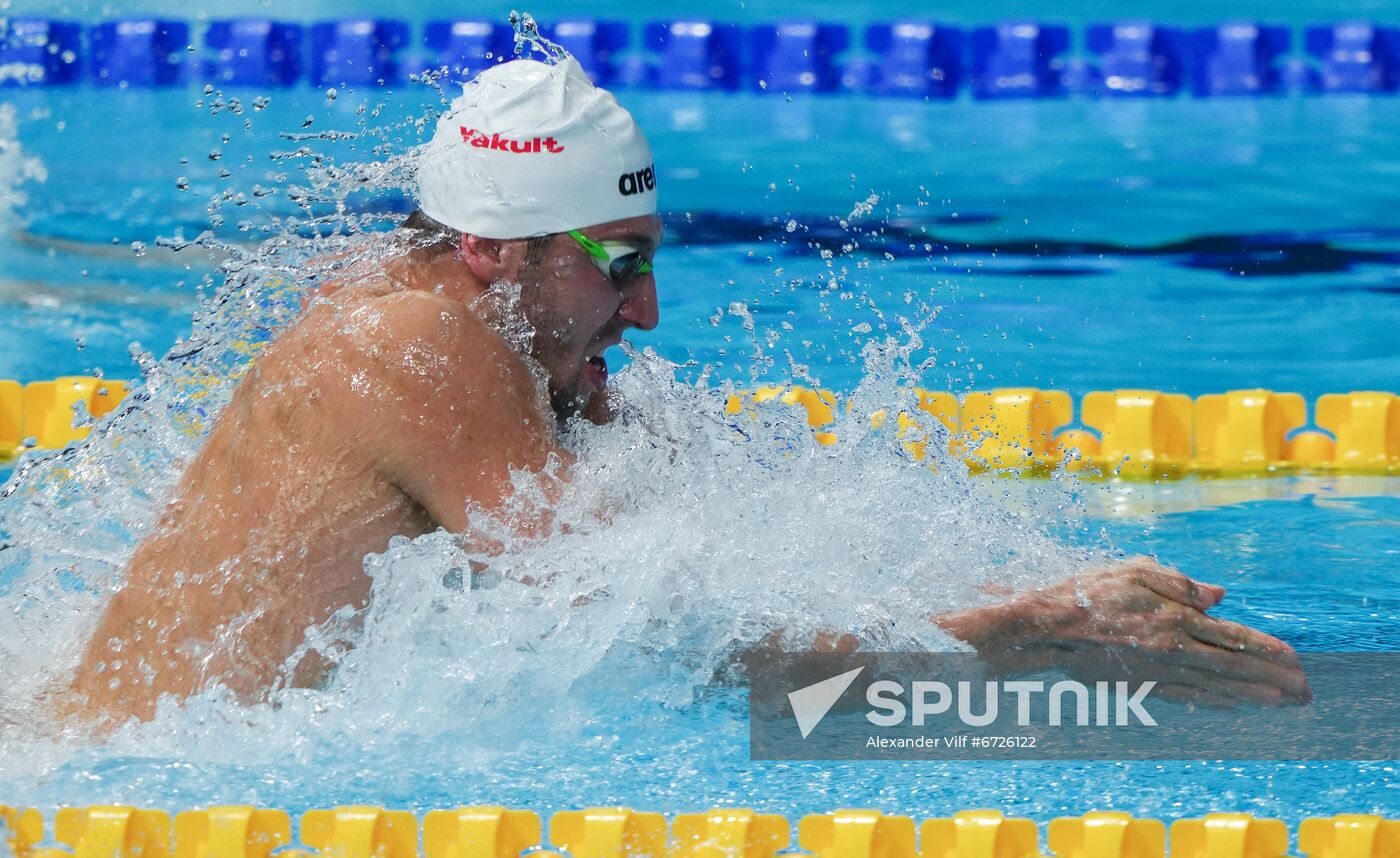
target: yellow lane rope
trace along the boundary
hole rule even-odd
[[[1120,812],[1101,812],[1055,819],[1042,828],[1031,820],[1006,817],[998,810],[967,810],[948,818],[915,819],[874,810],[843,810],[800,818],[794,843],[787,818],[740,808],[721,808],[672,816],[613,807],[557,812],[549,819],[547,844],[541,818],[531,811],[485,806],[432,811],[419,820],[411,813],[366,806],[307,811],[300,819],[299,839],[293,839],[292,819],[285,811],[247,807],[220,807],[180,812],[172,819],[163,811],[121,806],[59,808],[45,841],[44,818],[37,810],[0,807],[0,834],[16,858],[259,858],[321,855],[344,858],[515,858],[528,849],[530,855],[565,855],[582,858],[770,858],[795,846],[820,858],[1034,858],[1041,855],[1041,833],[1049,853],[1064,858],[1279,858],[1289,852],[1290,829],[1284,821],[1235,812],[1164,822]],[[1356,814],[1303,819],[1296,829],[1296,850],[1312,858],[1392,858],[1400,854],[1400,821]]]
[[[1029,388],[1007,388],[958,396],[945,392],[917,390],[911,408],[896,415],[894,430],[913,456],[924,459],[930,443],[939,442],[976,472],[998,472],[1040,477],[1061,468],[1088,477],[1153,480],[1196,474],[1207,476],[1256,476],[1305,472],[1332,474],[1400,475],[1400,397],[1390,392],[1362,391],[1320,396],[1313,408],[1313,425],[1309,425],[1307,402],[1298,394],[1255,389],[1191,397],[1148,390],[1123,390],[1089,393],[1082,398],[1076,424],[1073,401],[1067,392]],[[770,385],[730,395],[725,414],[761,419],[762,408],[780,405],[803,408],[818,443],[829,446],[840,441],[830,427],[837,422],[838,402],[833,392],[788,385]],[[878,429],[889,417],[879,411],[872,421]]]
[[[1301,395],[1260,389],[1233,391],[1196,397],[1146,390],[1091,392],[1080,400],[1077,421],[1073,401],[1067,392],[1029,388],[1008,388],[958,395],[937,391],[916,390],[909,408],[896,413],[892,428],[914,458],[925,459],[930,443],[939,443],[974,471],[1042,476],[1062,469],[1087,477],[1153,481],[1195,474],[1206,476],[1256,476],[1305,472],[1325,474],[1400,475],[1400,396],[1390,392],[1360,391],[1319,396],[1311,411]],[[124,382],[80,376],[24,384],[0,379],[0,462],[31,449],[56,449],[87,436],[92,420],[116,408],[128,388]],[[834,392],[778,383],[730,395],[724,414],[761,421],[767,407],[801,407],[819,445],[840,443],[834,431],[841,407]],[[877,429],[889,422],[889,414],[879,411],[871,421]]]

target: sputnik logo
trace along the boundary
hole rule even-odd
[[[864,669],[863,666],[788,693],[788,698],[803,739],[805,740]]]

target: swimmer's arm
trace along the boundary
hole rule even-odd
[[[1118,643],[1144,630],[1142,619],[1166,612],[1181,616],[1192,610],[1201,614],[1219,602],[1225,589],[1195,581],[1148,558],[1135,559],[1077,576],[1050,587],[1018,593],[998,589],[988,591],[1008,598],[991,605],[940,614],[931,619],[951,635],[980,649],[999,650],[1053,640],[1066,642],[1072,637],[1106,643],[1112,630]],[[1223,622],[1205,617],[1215,623]]]
[[[522,359],[466,309],[446,299],[423,292],[411,291],[381,297],[382,320],[360,334],[372,379],[356,393],[356,407],[370,419],[369,443],[375,468],[424,509],[436,524],[454,533],[466,532],[469,505],[498,506],[512,493],[511,471],[545,472],[553,461],[568,465],[569,459],[555,441],[552,417],[542,413],[539,392]]]
[[[1103,569],[1093,570],[1047,588],[1019,593],[991,605],[933,615],[929,619],[950,635],[974,647],[991,670],[1005,675],[1059,669],[1086,681],[1097,681],[1107,663],[1121,680],[1124,671],[1140,681],[1156,680],[1158,694],[1174,699],[1228,707],[1240,700],[1263,704],[1304,703],[1312,697],[1295,651],[1282,641],[1242,625],[1210,617],[1205,612],[1223,598],[1223,588],[1197,582],[1148,558],[1138,558]],[[863,639],[855,634],[827,631],[817,634],[801,648],[811,652],[844,655],[859,649]],[[784,630],[778,629],[744,650],[759,657],[791,650]]]
[[[984,657],[1008,671],[1035,670],[1073,665],[1072,653],[1101,653],[1109,649],[1127,656],[1147,679],[1171,680],[1179,697],[1223,704],[1240,699],[1261,703],[1300,702],[1311,697],[1295,651],[1283,641],[1243,625],[1212,617],[1204,613],[1222,600],[1225,589],[1197,581],[1144,557],[1087,572],[1050,587],[1025,592],[988,606],[941,614],[930,618],[947,633],[973,646]]]

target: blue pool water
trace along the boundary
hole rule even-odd
[[[1075,391],[1141,386],[1194,394],[1259,385],[1314,395],[1344,389],[1391,389],[1400,373],[1390,313],[1399,284],[1400,243],[1389,190],[1400,171],[1400,117],[1388,99],[1357,97],[1151,102],[916,103],[849,97],[795,99],[628,91],[623,98],[650,130],[661,173],[671,241],[661,257],[663,327],[635,340],[676,360],[718,364],[728,376],[746,377],[751,351],[724,341],[742,332],[732,316],[716,328],[705,321],[738,299],[769,329],[787,321],[804,332],[780,344],[833,388],[852,384],[853,328],[901,305],[910,285],[938,316],[930,343],[945,354],[929,386],[1053,386]],[[208,115],[217,98],[193,92],[74,91],[13,94],[23,147],[47,166],[48,179],[29,187],[22,234],[6,237],[3,293],[15,309],[0,322],[19,346],[0,350],[0,376],[26,379],[94,368],[130,375],[132,339],[158,354],[188,329],[188,314],[213,265],[194,249],[175,254],[155,245],[158,237],[193,239],[208,226],[209,198],[227,189],[253,202],[222,204],[220,237],[249,240],[288,207],[282,197],[252,197],[309,159],[269,157],[298,148],[278,133],[356,130],[361,105],[384,106],[377,121],[390,127],[360,144],[313,142],[315,149],[355,159],[377,144],[403,145],[405,117],[420,115],[429,101],[420,90],[392,96],[341,95],[332,103],[305,89],[272,92],[266,109],[254,111],[254,92],[227,93],[244,107]],[[817,287],[840,274],[840,293],[825,299]],[[874,196],[871,213],[838,222]],[[366,201],[366,206],[392,209],[393,199]],[[842,311],[828,320],[821,305],[834,303]]]
[[[671,467],[694,480],[695,499],[666,497],[664,469],[600,456],[599,472],[652,502],[616,527],[521,552],[525,560],[561,564],[585,582],[602,573],[620,596],[554,637],[535,635],[548,612],[506,593],[438,593],[443,546],[416,544],[386,569],[363,649],[329,692],[296,694],[254,712],[211,699],[95,746],[0,727],[0,801],[46,805],[124,801],[160,806],[245,802],[298,808],[354,801],[421,809],[483,801],[549,810],[600,803],[685,811],[729,802],[791,814],[862,805],[927,816],[983,805],[1038,818],[1108,808],[1167,818],[1236,809],[1291,819],[1344,812],[1397,813],[1395,763],[750,763],[743,693],[705,684],[731,611],[753,606],[850,619],[819,596],[825,586],[878,606],[880,589],[849,544],[891,551],[938,606],[962,585],[947,567],[987,572],[1018,551],[1045,565],[1016,579],[1030,584],[1107,551],[1149,552],[1231,592],[1219,612],[1314,651],[1393,650],[1400,642],[1400,500],[1395,480],[1268,480],[1131,489],[1014,485],[911,474],[881,450],[810,451],[779,480],[755,469],[716,476],[693,451]],[[851,97],[813,99],[630,92],[621,95],[652,137],[667,216],[668,244],[658,259],[663,325],[632,340],[674,363],[680,379],[741,384],[798,377],[848,393],[880,379],[861,349],[887,335],[907,344],[896,318],[920,320],[924,386],[955,390],[1026,384],[1075,392],[1140,386],[1195,394],[1256,385],[1312,395],[1352,389],[1395,390],[1399,374],[1400,226],[1391,191],[1400,175],[1400,113],[1392,100],[1347,97],[1155,102],[919,103]],[[435,92],[406,86],[395,92],[161,92],[73,90],[5,93],[27,180],[0,238],[0,378],[34,379],[86,372],[135,377],[133,353],[160,356],[193,330],[192,315],[222,284],[221,254],[179,245],[208,229],[236,250],[277,234],[272,218],[298,214],[287,198],[323,163],[363,162],[406,150]],[[84,496],[25,495],[3,501],[12,527],[30,498],[47,499],[50,524],[20,523],[53,543],[0,567],[0,598],[17,617],[36,600],[68,605],[63,572],[87,582],[111,580],[134,531],[117,525],[153,515],[138,467],[100,475],[88,459]],[[647,366],[617,381],[660,413],[688,403],[695,428],[717,396],[652,400]],[[402,196],[384,190],[350,197],[352,211],[402,211]],[[16,655],[34,629],[0,622],[0,652]],[[55,628],[75,636],[90,605],[57,615]],[[354,141],[291,136],[354,131]]]

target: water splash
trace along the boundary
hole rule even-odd
[[[290,792],[300,777],[279,766],[315,767],[317,776],[385,795],[400,778],[421,781],[449,767],[478,772],[502,765],[524,745],[549,752],[597,741],[595,730],[623,732],[686,712],[710,719],[717,683],[738,649],[778,632],[796,643],[828,628],[858,633],[870,647],[946,648],[957,645],[927,619],[935,612],[988,600],[983,585],[1023,587],[1060,577],[1085,563],[1091,552],[1056,541],[1048,529],[1065,527],[1064,497],[1054,492],[1010,505],[996,483],[973,483],[955,461],[915,462],[893,432],[871,429],[874,412],[907,405],[920,374],[921,322],[900,321],[901,337],[871,340],[864,346],[864,377],[834,429],[843,441],[830,448],[814,443],[800,409],[723,417],[729,386],[677,381],[677,367],[645,351],[612,381],[628,406],[611,427],[575,426],[566,439],[580,460],[543,533],[521,536],[515,522],[535,517],[543,499],[537,479],[519,474],[513,499],[500,509],[469,509],[473,532],[498,548],[486,552],[445,533],[393,540],[387,551],[365,558],[374,596],[363,612],[344,611],[311,632],[301,652],[329,654],[334,672],[320,689],[276,687],[266,702],[245,706],[216,689],[184,702],[164,701],[155,719],[96,740],[80,727],[42,718],[45,691],[69,676],[127,562],[260,349],[296,321],[305,300],[322,284],[380,267],[412,239],[384,240],[381,214],[352,206],[352,195],[414,188],[412,152],[372,161],[337,161],[312,147],[344,139],[333,132],[277,159],[290,176],[262,199],[289,201],[295,214],[276,215],[254,247],[220,238],[221,206],[237,204],[229,191],[211,201],[212,229],[186,244],[216,251],[226,260],[188,335],[160,359],[133,345],[143,378],[117,411],[101,419],[85,444],[30,456],[4,489],[0,507],[0,749],[12,781],[33,786],[30,800],[258,801],[262,776],[225,778],[220,773],[265,765]],[[741,305],[731,308],[754,342],[753,364],[767,374],[783,335],[761,329]],[[529,16],[519,17],[516,43],[550,54]],[[171,777],[176,761],[191,777]]]
[[[22,188],[27,182],[44,182],[47,176],[44,165],[40,160],[25,153],[17,134],[16,112],[13,105],[0,102],[0,228],[12,229],[15,213],[24,203],[26,198]]]
[[[531,53],[540,53],[546,63],[553,65],[570,58],[570,54],[563,48],[543,36],[540,32],[537,24],[530,14],[517,12],[512,10],[508,19],[513,31],[513,49],[516,56],[521,57]]]

